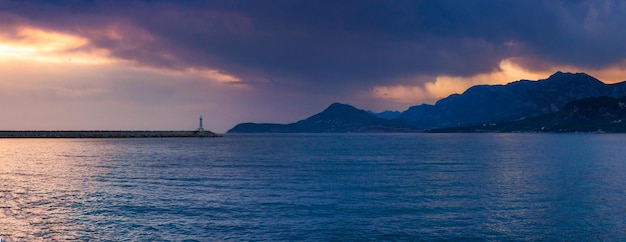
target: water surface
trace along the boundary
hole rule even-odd
[[[298,135],[231,135],[221,138],[117,139],[0,139],[0,238],[6,241],[61,240],[95,240],[99,241],[144,240],[206,241],[211,240],[441,240],[626,240],[626,135],[594,134],[332,134]]]

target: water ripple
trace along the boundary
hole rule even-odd
[[[626,177],[626,153],[621,146],[626,140],[625,135],[611,135],[439,134],[377,134],[373,135],[258,135],[228,136],[218,139],[17,139],[0,141],[0,237],[4,241],[130,241],[299,240],[314,241],[369,240],[626,240]]]

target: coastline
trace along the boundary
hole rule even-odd
[[[208,131],[118,131],[96,130],[90,131],[0,131],[0,138],[163,138],[208,137],[221,137],[221,135]]]

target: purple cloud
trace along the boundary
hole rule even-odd
[[[626,2],[606,0],[556,1],[368,1],[234,1],[0,1],[0,27],[5,34],[21,24],[88,38],[90,45],[82,48],[107,50],[112,57],[145,67],[172,70],[211,70],[240,78],[241,83],[256,88],[255,98],[281,101],[295,97],[306,100],[306,109],[313,109],[334,101],[355,101],[372,104],[362,95],[376,86],[395,85],[423,85],[437,76],[469,76],[496,71],[503,59],[516,57],[517,63],[531,70],[544,70],[554,66],[597,69],[626,62],[626,30],[621,24],[626,22]]]

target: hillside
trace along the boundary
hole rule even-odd
[[[605,97],[596,97],[577,100],[566,104],[561,111],[555,113],[542,115],[526,119],[499,123],[495,123],[472,126],[447,128],[430,130],[429,132],[626,132],[626,97],[619,98]]]
[[[522,80],[503,85],[480,85],[471,87],[462,94],[455,94],[440,100],[434,105],[423,104],[418,106],[413,106],[401,114],[396,121],[408,126],[423,129],[442,128],[487,123],[494,123],[512,120],[516,120],[546,114],[558,112],[568,103],[572,101],[586,98],[603,96],[614,97],[626,96],[626,82],[614,84],[606,84],[593,77],[583,73],[567,73],[557,72],[546,79],[537,81]]]
[[[226,133],[347,133],[380,132],[417,132],[418,130],[400,125],[396,124],[392,121],[380,118],[366,111],[358,109],[346,104],[334,103],[323,111],[306,119],[290,124],[268,124],[246,123],[239,124]]]
[[[569,73],[557,72],[548,78],[536,81],[522,80],[503,85],[479,85],[471,87],[461,94],[454,94],[440,100],[433,105],[425,104],[414,106],[401,113],[391,112],[374,113],[358,109],[346,104],[334,103],[323,111],[306,119],[291,124],[274,124],[242,123],[229,130],[228,133],[335,133],[358,132],[418,132],[422,130],[439,130],[443,132],[467,132],[467,127],[476,127],[486,125],[512,123],[511,129],[493,129],[485,128],[479,130],[498,132],[510,132],[518,130],[534,130],[537,124],[545,124],[553,128],[545,122],[549,119],[560,122],[557,113],[561,114],[573,105],[577,104],[576,100],[596,97],[615,98],[626,96],[626,82],[606,84],[584,73]],[[562,127],[564,132],[583,130],[576,121],[575,128]],[[593,124],[607,126],[603,122],[597,123],[590,122],[585,130],[593,130]]]

